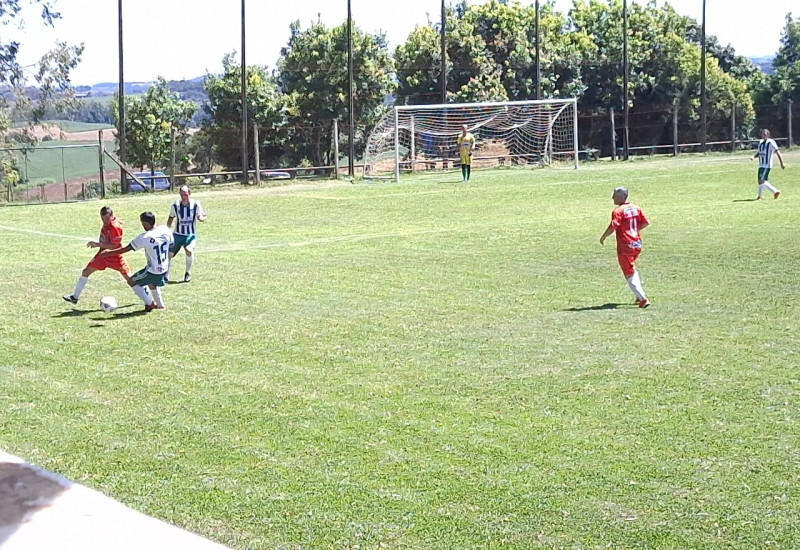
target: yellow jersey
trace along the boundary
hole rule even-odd
[[[475,138],[473,134],[467,131],[467,135],[459,134],[457,141],[461,163],[470,164],[471,162],[472,154],[475,144]]]

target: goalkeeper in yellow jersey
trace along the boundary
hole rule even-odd
[[[472,155],[475,148],[475,144],[476,140],[474,135],[468,131],[467,124],[462,125],[462,131],[457,140],[460,158],[462,174],[462,182],[469,181],[471,170]]]

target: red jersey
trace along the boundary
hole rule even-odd
[[[99,241],[102,244],[110,244],[113,248],[117,248],[121,246],[123,233],[122,225],[120,223],[114,216],[108,224],[104,224],[101,230]]]
[[[623,253],[641,250],[642,246],[642,242],[639,232],[642,226],[649,224],[649,220],[641,209],[637,206],[631,203],[626,203],[616,206],[612,213],[611,226],[615,230],[617,243],[617,249],[619,253]]]

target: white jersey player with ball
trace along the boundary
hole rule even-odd
[[[163,225],[157,226],[155,215],[151,212],[143,212],[140,216],[140,220],[145,231],[134,239],[127,246],[109,250],[105,250],[99,253],[103,256],[126,253],[132,250],[144,250],[147,257],[147,266],[133,274],[130,285],[135,294],[145,303],[145,311],[149,312],[156,308],[163,309],[165,305],[160,288],[166,284],[166,278],[169,268],[170,255],[169,253],[170,247],[173,242],[173,234],[169,227]],[[153,295],[151,296],[148,292],[148,288]]]

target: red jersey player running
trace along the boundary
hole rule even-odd
[[[108,249],[113,249],[121,246],[123,231],[121,224],[115,217],[110,207],[105,206],[100,209],[100,216],[103,223],[98,241],[88,241],[87,248],[96,248],[100,250],[84,268],[77,282],[73,294],[62,297],[66,301],[76,305],[88,281],[88,277],[96,271],[111,269],[118,271],[128,283],[132,285],[131,271],[125,259],[120,255],[101,257],[99,252]]]
[[[641,209],[628,201],[628,190],[624,187],[618,187],[613,191],[612,199],[616,206],[613,211],[610,224],[600,238],[601,246],[607,237],[616,231],[617,253],[619,264],[630,288],[636,297],[637,304],[641,309],[650,306],[650,302],[646,296],[635,263],[642,249],[642,243],[640,232],[649,225],[649,220]]]

